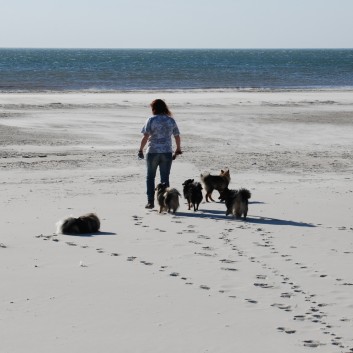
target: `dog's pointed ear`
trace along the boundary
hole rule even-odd
[[[191,179],[191,182],[194,182],[194,179]]]
[[[225,170],[221,169],[221,173],[224,173],[224,171]]]

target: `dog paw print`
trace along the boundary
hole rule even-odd
[[[142,261],[139,262],[147,266],[152,266],[153,264],[154,263],[150,262],[142,260]]]
[[[322,345],[319,341],[311,340],[307,340],[303,341],[303,343],[305,347],[316,348],[320,346],[321,345]]]
[[[137,257],[133,256],[129,256],[128,258],[127,256],[127,261],[131,261],[130,262],[134,261]]]
[[[290,312],[292,311],[292,307],[289,305],[279,303],[275,303],[270,306],[274,307],[278,307],[277,308],[285,311]]]
[[[244,300],[251,304],[256,304],[259,302],[253,299],[246,299]]]
[[[238,271],[238,269],[230,267],[221,267],[221,270],[227,271],[231,271],[234,272]]]
[[[254,286],[261,288],[266,288],[264,289],[273,288],[273,286],[266,283],[254,283]]]
[[[296,330],[291,329],[282,327],[278,327],[277,330],[281,332],[283,332],[287,334],[292,334],[296,333]]]
[[[179,275],[179,273],[177,272],[173,272],[169,274],[171,277],[178,277]]]

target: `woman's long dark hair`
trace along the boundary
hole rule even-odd
[[[169,109],[167,105],[164,101],[160,99],[155,99],[157,100],[152,101],[152,103],[150,104],[153,114],[157,115],[158,114],[164,114],[170,116],[172,116],[172,113]]]

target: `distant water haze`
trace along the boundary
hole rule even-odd
[[[0,91],[35,91],[56,90],[61,91],[90,90],[94,91],[115,90],[186,89],[288,89],[353,88],[353,49],[231,49],[85,49],[0,49]]]

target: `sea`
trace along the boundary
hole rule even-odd
[[[353,49],[179,49],[0,49],[0,92],[68,91],[99,91],[194,90],[224,89],[251,90],[321,89],[353,89]]]

